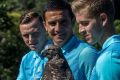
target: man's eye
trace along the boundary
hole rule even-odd
[[[66,20],[62,20],[61,23],[62,25],[66,25]]]
[[[24,34],[23,37],[28,38],[29,36],[30,35]]]
[[[35,37],[36,37],[40,35],[40,33],[39,32],[35,32],[31,34]]]
[[[48,22],[49,25],[54,26],[56,25],[56,22]]]
[[[87,26],[89,25],[89,21],[81,21],[80,23],[82,24],[80,25]]]

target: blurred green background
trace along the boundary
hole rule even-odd
[[[32,9],[34,8],[39,11],[42,11],[43,7],[46,2],[46,0],[0,0],[0,80],[15,80],[18,74],[19,67],[21,60],[22,56],[27,52],[30,50],[25,46],[25,45],[22,39],[20,34],[18,25],[19,21],[19,18],[21,14],[22,13],[26,10],[28,9]],[[117,11],[118,11],[117,8],[119,4],[118,3],[120,2],[119,0],[115,0],[116,2],[115,1],[116,5],[115,3],[116,11],[116,16],[115,21],[114,23],[118,34],[119,32],[120,34],[120,16]],[[78,31],[77,27],[74,27],[74,32],[81,37],[78,32],[77,29]],[[70,2],[73,0],[67,0]],[[76,26],[75,24],[74,26]]]

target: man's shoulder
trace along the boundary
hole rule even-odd
[[[35,51],[30,51],[24,55],[22,59],[24,60],[26,59],[29,60],[27,59],[32,59],[36,53]]]
[[[79,40],[78,48],[82,48],[84,50],[88,50],[86,51],[92,50],[97,51],[95,47],[87,43],[82,40]]]
[[[82,43],[78,46],[83,48],[80,49],[82,51],[80,52],[80,56],[79,57],[81,56],[82,57],[85,58],[86,61],[86,58],[90,60],[91,58],[95,58],[96,59],[99,55],[97,49],[94,47],[86,43]],[[85,57],[87,57],[85,58]]]
[[[73,49],[76,51],[76,50],[80,52],[81,54],[81,52],[85,53],[83,52],[88,53],[97,53],[97,52],[96,48],[91,45],[80,39],[76,36],[73,36],[73,41],[72,39],[71,45],[73,45],[72,48]]]
[[[92,47],[92,46],[87,43],[79,38],[75,35],[73,37],[72,43],[75,43],[77,45],[74,47],[81,48]]]
[[[118,43],[114,43],[109,46],[108,47],[104,52],[108,51],[111,52],[115,52],[113,51],[120,52],[120,42],[116,42]]]

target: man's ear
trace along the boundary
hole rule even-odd
[[[46,32],[47,30],[47,29],[45,21],[43,21],[43,25],[44,25]]]
[[[104,27],[107,23],[108,19],[108,15],[105,13],[101,13],[100,16],[101,22],[102,20],[102,24]]]

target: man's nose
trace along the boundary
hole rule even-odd
[[[60,30],[60,26],[61,27],[59,22],[58,21],[55,27],[55,31],[58,32]]]
[[[31,35],[29,35],[29,44],[32,44],[34,41],[34,37]]]
[[[85,35],[86,33],[85,28],[83,27],[79,27],[79,32],[81,35]]]

